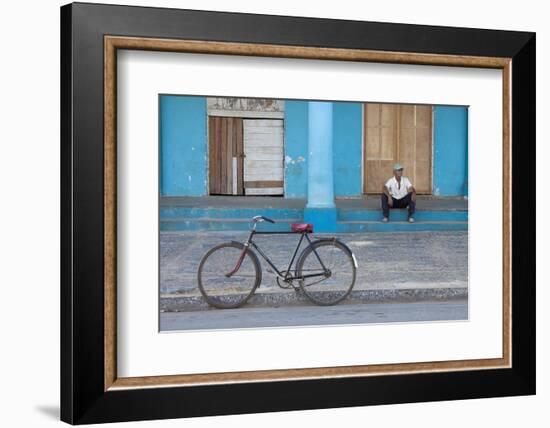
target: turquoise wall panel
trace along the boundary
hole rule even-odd
[[[206,97],[161,95],[159,101],[160,115],[159,113],[160,127],[159,135],[160,141],[160,178],[161,196],[203,196],[208,194],[207,183],[207,124]]]
[[[343,197],[360,196],[362,192],[362,103],[334,102],[333,117],[333,154],[334,176],[334,190],[336,197]]]
[[[457,106],[434,106],[434,147],[433,164],[433,194],[437,196],[468,196],[468,107]]]
[[[284,187],[285,185],[284,193],[286,198],[307,198],[307,181],[308,173],[307,168],[308,150],[308,105],[307,101],[301,101],[285,100],[284,146],[285,152]]]

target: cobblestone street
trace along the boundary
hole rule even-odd
[[[468,269],[468,236],[466,231],[449,232],[359,233],[337,235],[356,255],[358,266],[355,289],[365,289],[412,287],[439,287],[444,286],[467,287]],[[247,232],[162,232],[160,236],[160,287],[161,295],[176,293],[189,292],[197,289],[197,271],[202,256],[211,248],[220,243],[232,240],[243,241],[247,238]],[[300,235],[256,235],[255,241],[280,269],[286,269]],[[266,271],[267,264],[261,260],[264,273],[261,288],[276,287],[275,276]]]

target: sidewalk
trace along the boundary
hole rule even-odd
[[[468,252],[468,237],[465,231],[447,232],[416,232],[388,233],[356,233],[329,235],[339,237],[355,254],[358,264],[356,281],[353,291],[345,302],[349,303],[390,302],[460,299],[467,298]],[[163,312],[209,309],[197,287],[197,269],[203,254],[216,244],[232,240],[243,241],[247,238],[246,232],[163,232],[160,236],[160,307]],[[263,271],[262,283],[246,306],[276,306],[302,304],[310,305],[309,300],[292,290],[283,290],[277,286],[274,275],[267,271],[267,264],[260,259]],[[254,240],[278,267],[285,270],[300,235],[257,235]]]
[[[276,224],[265,225],[266,230],[277,231],[290,230],[290,223],[303,222],[306,200],[275,197],[233,196],[209,196],[205,197],[160,197],[160,225],[161,231],[203,232],[208,231],[247,231],[250,226],[250,219],[256,215],[263,215],[276,220]],[[403,209],[391,211],[390,216],[391,221],[383,224],[380,195],[369,195],[358,198],[336,199],[337,220],[333,230],[342,233],[353,233],[427,231],[463,231],[468,229],[468,200],[456,197],[446,198],[421,195],[417,196],[417,211],[415,215],[416,222],[412,224],[407,222],[407,212]]]

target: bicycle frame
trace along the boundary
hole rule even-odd
[[[234,275],[239,269],[245,257],[247,249],[252,246],[257,252],[268,264],[275,272],[277,276],[286,282],[298,279],[302,279],[314,277],[327,276],[328,271],[314,247],[313,251],[323,269],[322,273],[302,275],[298,277],[290,274],[292,267],[305,236],[310,246],[312,242],[307,233],[302,232],[298,243],[291,259],[285,275],[274,264],[253,240],[254,235],[259,234],[263,235],[286,234],[296,234],[296,232],[287,231],[265,232],[267,231],[257,232],[256,229],[256,225],[255,223],[248,238],[244,244],[243,250],[233,270],[225,274],[228,277]]]

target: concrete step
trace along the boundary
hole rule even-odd
[[[406,221],[394,221],[393,216],[391,221],[387,223],[383,223],[379,220],[373,221],[338,221],[335,232],[341,233],[362,232],[402,232],[425,231],[468,230],[468,221],[432,221],[418,220],[414,223],[409,223]],[[160,227],[161,231],[246,231],[251,229],[251,222],[245,219],[223,218],[197,218],[176,217],[172,218],[162,218],[160,222]],[[264,222],[259,225],[257,231],[290,231],[291,224],[304,221],[298,217],[293,219],[278,219],[275,224]]]
[[[275,225],[265,222],[258,226],[258,231],[290,231],[290,224],[303,222],[303,209],[298,207],[223,207],[209,206],[201,207],[179,206],[163,206],[160,210],[160,227],[162,231],[245,231],[251,228],[251,219],[257,215],[263,215],[276,221]],[[339,208],[337,228],[334,232],[372,232],[417,231],[468,230],[468,211],[464,209],[440,210],[419,210],[415,215],[416,222],[411,224],[407,222],[408,213],[406,209],[390,210],[390,223],[381,223],[382,213],[380,209],[350,208]]]
[[[468,210],[434,210],[426,211],[420,210],[415,213],[415,220],[420,221],[468,221]],[[338,209],[338,221],[378,221],[382,219],[383,215],[381,210],[359,209]],[[407,209],[395,209],[390,211],[390,220],[395,221],[406,221],[408,217],[408,213]]]
[[[410,223],[406,221],[391,221],[387,223],[383,223],[379,220],[377,221],[338,221],[337,226],[337,232],[343,233],[358,232],[405,232],[428,231],[468,230],[468,221],[421,221],[419,220],[414,223]]]

